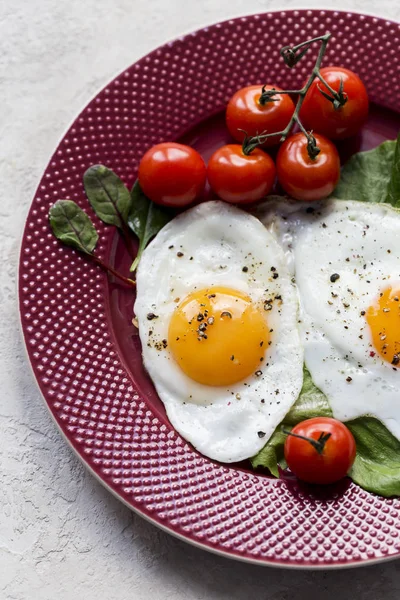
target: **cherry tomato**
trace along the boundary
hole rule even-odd
[[[334,483],[345,476],[354,462],[356,451],[356,445],[353,435],[345,425],[336,419],[324,417],[316,417],[304,421],[298,424],[292,429],[291,433],[306,437],[315,440],[319,440],[322,434],[330,434],[320,453],[309,441],[288,435],[285,441],[284,452],[286,461],[291,471],[300,479],[309,483],[323,484]]]
[[[294,104],[291,98],[287,94],[274,96],[276,101],[267,102],[265,105],[261,105],[259,100],[261,95],[262,85],[253,85],[241,89],[234,94],[228,103],[226,113],[226,123],[230,133],[235,140],[243,143],[244,133],[238,129],[244,130],[250,137],[266,132],[270,133],[282,131],[288,124],[291,118],[295,108]],[[275,136],[268,139],[262,146],[271,146],[278,143],[280,136]],[[276,86],[266,85],[265,89],[272,89],[273,87],[278,91],[283,91]]]
[[[156,203],[167,206],[182,207],[189,205],[201,196],[206,182],[206,166],[201,156],[192,147],[176,143],[168,142],[155,145],[146,152],[140,162],[138,177],[140,185],[146,196]]]
[[[319,79],[315,79],[305,97],[300,113],[300,118],[305,127],[322,134],[331,139],[338,140],[346,138],[356,134],[365,122],[368,114],[368,96],[364,85],[358,76],[350,70],[340,67],[327,67],[320,70],[322,76],[334,91],[339,91],[340,81],[343,80],[343,94],[348,100],[343,106],[335,110],[333,103],[323,96],[320,90],[332,95]]]
[[[219,148],[211,157],[208,164],[207,174],[210,185],[213,190],[219,197],[227,202],[238,204],[244,204],[251,203],[260,199],[271,191],[275,179],[276,171],[272,158],[261,149],[256,148],[249,154],[244,153],[241,144],[231,144]]]
[[[314,134],[317,145],[320,149],[320,153],[314,159],[310,158],[307,149],[307,138],[303,133],[299,132],[288,138],[279,149],[276,162],[278,179],[282,187],[289,195],[298,200],[311,201],[318,200],[326,197],[332,193],[339,180],[340,174],[340,159],[336,148],[333,143],[321,135]]]

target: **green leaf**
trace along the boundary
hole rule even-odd
[[[399,133],[396,144],[395,149],[392,167],[391,176],[388,188],[386,202],[396,207],[400,207],[400,133]]]
[[[279,477],[279,472],[278,467],[284,459],[284,445],[286,434],[282,433],[281,428],[285,423],[279,426],[272,435],[267,444],[263,447],[259,453],[250,459],[253,468],[261,467],[266,468],[276,477]]]
[[[346,423],[356,440],[357,452],[355,461],[349,474],[353,481],[365,489],[383,496],[400,495],[400,441],[396,439],[380,421],[372,417],[364,416]]]
[[[122,181],[113,171],[102,165],[93,165],[85,173],[83,179],[86,194],[91,205],[96,214],[104,223],[115,226],[122,229],[128,218],[132,202],[130,193]]]
[[[303,385],[299,397],[285,417],[285,423],[293,426],[304,420],[315,416],[322,417],[331,417],[333,416],[326,396],[315,385],[312,380],[310,373],[304,364],[303,373]]]
[[[90,218],[75,202],[68,200],[59,200],[50,208],[49,215],[50,225],[55,236],[65,244],[73,247],[78,250],[88,254],[91,254],[95,248],[98,240],[98,234]]]
[[[395,207],[400,207],[400,134],[397,141],[386,141],[372,150],[358,153],[352,156],[342,169],[339,183],[331,197],[340,199],[379,203],[388,202]]]
[[[283,426],[286,429],[290,429],[299,422],[312,417],[321,416],[331,417],[332,413],[326,397],[314,384],[310,374],[304,365],[304,376],[302,389],[298,398],[286,416],[283,423],[280,424],[266,444],[259,453],[250,459],[253,467],[263,467],[268,469],[273,475],[278,476],[278,464],[284,468],[284,455],[283,451],[286,435],[281,432]]]
[[[131,195],[132,203],[130,212],[128,218],[127,223],[130,228],[136,235],[139,239],[139,246],[136,258],[130,268],[132,273],[137,267],[142,253],[149,242],[164,226],[172,217],[170,212],[155,204],[145,196],[137,180],[132,188]]]

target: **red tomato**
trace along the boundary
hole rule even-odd
[[[248,155],[243,152],[242,146],[235,144],[220,147],[211,157],[208,164],[207,174],[210,185],[213,190],[219,197],[227,202],[238,204],[244,204],[251,203],[260,199],[271,191],[274,183],[276,172],[275,166],[271,157],[259,148],[255,149]]]
[[[364,85],[358,76],[350,70],[340,67],[327,67],[320,70],[321,74],[334,91],[339,91],[340,81],[343,80],[343,93],[347,100],[343,107],[335,110],[333,103],[323,96],[319,89],[331,95],[329,91],[319,79],[315,79],[305,97],[300,113],[300,119],[306,128],[322,134],[331,139],[338,140],[346,138],[356,134],[367,119],[369,102],[367,92]]]
[[[250,138],[264,132],[270,133],[282,131],[288,124],[291,118],[295,108],[294,104],[291,98],[287,94],[274,96],[278,101],[267,102],[265,105],[261,105],[259,101],[261,95],[262,85],[255,85],[243,88],[236,92],[228,102],[226,113],[226,123],[230,133],[235,140],[243,143],[244,133],[238,129],[244,130]],[[280,136],[274,136],[266,141],[262,146],[271,146],[279,142]],[[265,89],[270,89],[274,88],[279,91],[283,91],[276,86],[266,85]]]
[[[332,193],[339,180],[340,174],[340,159],[336,148],[333,143],[321,135],[314,134],[317,145],[320,149],[320,153],[314,159],[310,158],[307,149],[307,137],[301,132],[293,135],[286,140],[279,149],[276,162],[278,179],[282,187],[289,195],[298,200],[309,201],[319,200],[328,196]]]
[[[140,163],[138,177],[140,185],[146,196],[156,203],[167,206],[182,207],[189,205],[201,196],[206,182],[206,166],[201,156],[192,147],[176,143],[168,142],[155,145],[145,153]]]
[[[324,417],[316,417],[304,421],[298,424],[292,429],[291,433],[313,439],[318,440],[322,434],[331,434],[320,453],[309,441],[288,435],[285,441],[284,452],[286,461],[291,471],[300,479],[309,483],[323,484],[334,483],[345,476],[354,462],[356,451],[356,445],[353,435],[345,425],[336,419]]]

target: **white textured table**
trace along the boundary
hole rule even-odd
[[[20,238],[30,202],[42,172],[61,135],[88,100],[118,72],[163,42],[204,25],[245,13],[299,7],[299,1],[244,0],[0,0],[0,177],[1,187],[0,218],[0,304],[1,308],[0,407],[0,600],[62,600],[80,598],[87,600],[146,600],[233,599],[302,600],[327,599],[396,600],[400,592],[400,562],[341,572],[292,572],[241,564],[209,554],[168,536],[129,511],[92,478],[62,439],[44,406],[26,360],[19,329],[15,287]],[[335,0],[335,8],[364,11],[400,20],[399,0],[354,0],[349,2]],[[329,3],[307,0],[307,7],[324,7]]]

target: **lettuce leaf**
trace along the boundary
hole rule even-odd
[[[385,496],[400,495],[400,443],[379,420],[368,416],[364,416],[346,423],[356,440],[357,452],[355,461],[349,475],[358,485],[367,490]]]
[[[267,468],[273,476],[279,477],[279,472],[278,465],[283,468],[287,467],[284,461],[284,444],[286,436],[281,430],[281,426],[287,426],[286,422],[284,422],[276,429],[267,443],[254,457],[249,458],[253,468]]]
[[[396,141],[392,140],[386,141],[372,150],[358,153],[352,156],[342,169],[340,182],[331,196],[339,199],[378,203],[385,202],[395,207],[400,207],[400,133]]]
[[[349,475],[360,487],[385,497],[400,496],[400,443],[377,418],[369,416],[363,416],[346,423],[356,440],[357,454]],[[366,202],[385,202],[400,208],[400,133],[396,141],[386,141],[375,149],[354,155],[342,169],[341,179],[332,197],[347,200],[356,200]],[[314,384],[308,370],[304,366],[304,382],[299,398],[266,444],[259,453],[250,459],[254,468],[267,468],[274,476],[279,477],[279,467],[286,468],[283,449],[286,435],[282,433],[282,427],[289,429],[303,420],[318,416],[333,416],[327,398]]]
[[[320,389],[316,387],[312,380],[311,375],[304,364],[303,371],[303,385],[299,397],[285,417],[285,421],[289,426],[293,426],[298,423],[310,417],[311,412],[312,416],[325,417],[332,417],[333,415],[326,397]]]
[[[395,207],[400,207],[400,133],[399,133],[395,147],[394,155],[393,160],[391,172],[391,176],[387,192],[386,202],[390,204]]]

